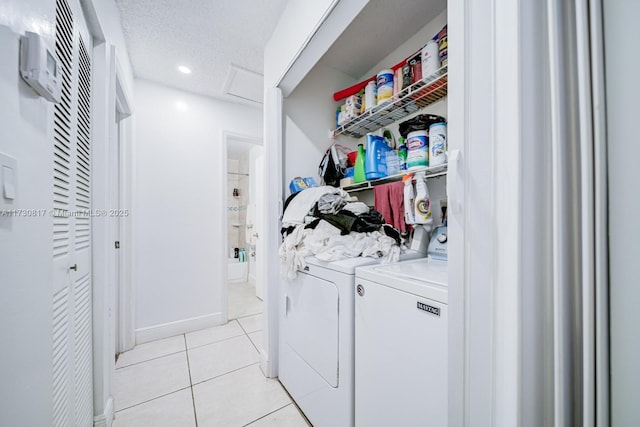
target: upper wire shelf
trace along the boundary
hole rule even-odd
[[[447,83],[448,79],[447,64],[439,69],[425,80],[421,80],[404,89],[401,93],[390,100],[376,106],[332,131],[332,136],[344,135],[356,138],[360,138],[368,133],[384,127],[417,111],[447,96]]]

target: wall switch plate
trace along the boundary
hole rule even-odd
[[[17,160],[14,158],[4,153],[0,153],[0,206],[5,207],[12,206],[17,196]]]

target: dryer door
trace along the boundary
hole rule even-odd
[[[284,323],[286,344],[296,353],[332,387],[338,387],[338,317],[339,293],[335,284],[329,281],[303,273],[299,273],[298,278],[286,285]]]

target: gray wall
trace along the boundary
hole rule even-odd
[[[612,426],[640,426],[640,366],[638,362],[640,351],[640,334],[637,329],[640,324],[640,224],[638,217],[640,210],[640,192],[637,187],[640,180],[640,170],[638,163],[640,152],[637,124],[640,117],[640,79],[640,59],[637,54],[637,42],[640,38],[640,27],[637,23],[637,18],[640,14],[640,3],[636,0],[604,0],[605,58],[606,76],[609,178],[610,290],[611,324],[611,382]]]

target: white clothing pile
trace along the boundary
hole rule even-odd
[[[314,229],[305,229],[305,224],[298,224],[291,233],[287,235],[279,249],[279,253],[282,265],[281,271],[283,276],[289,279],[296,278],[298,269],[303,269],[306,265],[306,257],[315,256],[322,261],[330,261],[361,256],[379,258],[383,263],[399,261],[400,248],[394,239],[378,231],[364,233],[352,232],[346,235],[341,235],[341,230],[321,219]]]

